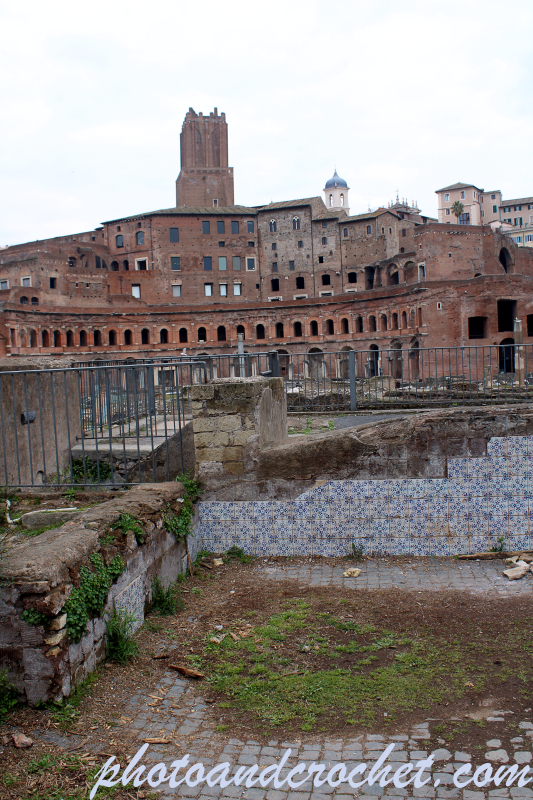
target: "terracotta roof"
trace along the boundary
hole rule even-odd
[[[500,207],[507,206],[526,204],[533,204],[533,197],[527,197],[525,198],[521,198],[509,200],[503,200],[500,205]]]
[[[198,216],[215,215],[255,215],[257,209],[241,206],[196,207],[182,206],[168,209],[162,209],[119,218],[107,221],[102,224],[109,224],[123,221],[140,219],[151,216],[155,216],[166,215],[170,216],[181,215],[194,215]]]
[[[481,192],[485,191],[473,184],[468,184],[459,182],[452,185],[443,188],[435,191],[438,193],[453,190],[459,189],[470,188],[474,188]]]
[[[356,215],[347,217],[343,222],[347,222],[368,219],[372,219],[382,215],[382,214],[389,213],[393,216],[398,217],[398,215],[389,209],[381,208],[376,209],[378,210],[368,212],[363,214]]]
[[[326,207],[321,197],[316,197],[315,197],[272,203],[263,206],[257,207],[258,211],[302,206],[311,205],[312,207],[319,207],[322,209],[326,210]],[[317,213],[319,213],[318,208],[317,209]]]

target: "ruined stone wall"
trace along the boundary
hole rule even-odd
[[[105,617],[115,608],[124,608],[136,615],[135,630],[143,623],[145,607],[150,601],[152,580],[157,575],[166,587],[186,568],[186,556],[182,545],[162,527],[162,514],[169,504],[179,513],[179,499],[184,491],[181,484],[173,482],[135,487],[127,494],[84,512],[58,529],[50,530],[10,550],[2,567],[7,581],[0,594],[0,669],[6,669],[9,681],[14,684],[23,699],[32,705],[50,700],[61,701],[106,657]],[[120,553],[126,568],[111,587],[101,615],[89,620],[85,634],[78,643],[69,640],[63,608],[72,591],[79,583],[80,567],[89,565],[89,556],[99,552],[106,564]],[[121,512],[130,514],[142,522],[146,535],[143,545],[138,546],[132,533],[119,538],[119,546],[102,545],[100,538]],[[20,617],[24,609],[32,609],[47,615],[47,623],[31,626]],[[191,558],[195,557],[200,545],[198,539],[190,539]]]

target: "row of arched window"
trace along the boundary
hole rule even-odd
[[[385,313],[368,315],[366,323],[360,314],[354,319],[354,330],[350,332],[350,324],[348,318],[342,318],[337,327],[333,318],[322,321],[320,333],[328,336],[358,333],[408,329],[423,325],[422,308],[390,314],[390,320]],[[128,329],[120,333],[110,329],[104,337],[98,329],[89,332],[83,329],[78,332],[78,343],[80,347],[93,346],[97,347],[122,345],[129,346],[133,345],[133,332]],[[39,343],[36,330],[29,330],[29,347],[75,347],[75,334],[71,329],[64,332],[57,330],[52,331],[42,330]],[[307,324],[300,321],[294,321],[290,326],[290,332],[286,331],[284,322],[275,322],[275,338],[284,338],[288,336],[299,338],[306,336],[315,337],[319,335],[319,321],[312,320]],[[153,342],[150,330],[144,327],[141,331],[141,345],[158,344],[168,344],[170,340],[168,328],[161,328],[157,335],[159,341]],[[217,328],[217,342],[225,342],[229,338],[226,326],[220,324]],[[267,338],[265,325],[260,323],[255,326],[255,338],[260,341]],[[183,327],[178,330],[178,343],[183,344],[189,343],[189,330]],[[197,330],[197,342],[207,342],[207,329],[201,325]],[[25,330],[20,330],[20,347],[27,347]],[[237,325],[235,333],[245,335],[244,325]]]
[[[293,230],[300,230],[301,225],[299,217],[293,217],[292,224]],[[271,219],[269,222],[269,232],[277,232],[277,220]]]

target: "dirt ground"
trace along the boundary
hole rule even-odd
[[[533,680],[531,603],[522,599],[490,599],[461,592],[364,591],[356,593],[339,589],[312,589],[293,582],[268,582],[262,573],[263,559],[244,564],[234,559],[217,568],[207,559],[212,569],[201,569],[180,586],[184,607],[173,616],[150,615],[136,637],[141,652],[130,664],[105,663],[95,678],[62,708],[15,709],[0,728],[0,797],[10,800],[66,800],[84,796],[92,774],[106,753],[127,761],[138,747],[138,741],[129,736],[125,707],[135,692],[145,696],[151,707],[158,705],[157,685],[171,664],[187,664],[204,672],[206,679],[194,681],[195,692],[211,705],[215,729],[241,739],[307,739],[325,732],[337,736],[354,736],[360,733],[401,733],[410,725],[431,718],[431,741],[422,743],[425,749],[444,746],[473,753],[480,751],[492,734],[506,746],[506,739],[522,734],[517,724],[530,709]],[[365,691],[353,701],[361,713],[354,720],[334,706],[320,709],[307,731],[299,715],[273,725],[258,709],[241,704],[229,693],[220,689],[215,675],[226,665],[239,663],[240,672],[230,674],[232,681],[268,680],[274,683],[305,681],[338,669],[348,681],[360,675]],[[399,662],[404,700],[398,704],[392,695],[367,690],[370,673],[379,675]],[[39,732],[52,729],[69,732],[73,743],[68,750],[38,743]],[[15,750],[11,734],[22,731],[36,742],[28,750]],[[506,711],[505,734],[486,719],[497,710]],[[127,789],[117,792],[114,797],[150,798],[148,791]],[[434,654],[429,673],[415,674],[430,651]],[[268,676],[253,672],[258,662],[264,661],[267,653]],[[95,743],[104,745],[96,759],[91,749]],[[306,618],[282,616],[299,610]],[[339,566],[354,565],[338,558]],[[421,688],[413,693],[409,681]],[[45,766],[53,761],[55,772]],[[211,641],[225,635],[222,643]],[[18,780],[24,775],[24,790]]]

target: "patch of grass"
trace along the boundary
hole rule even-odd
[[[166,616],[174,614],[177,610],[185,607],[182,601],[176,584],[171,584],[165,589],[162,583],[156,575],[152,583],[152,611],[161,616]]]
[[[3,669],[4,670],[0,670],[0,721],[2,723],[8,713],[15,708],[18,703],[18,693],[15,687],[10,682],[7,677],[7,671]]]
[[[106,622],[107,636],[107,649],[108,657],[119,663],[126,663],[136,656],[140,647],[131,637],[132,626],[136,619],[136,616],[124,609],[115,609]]]
[[[196,595],[201,596],[203,595],[203,591],[201,588],[197,587],[193,587],[191,590],[191,593]]]
[[[60,703],[52,703],[47,706],[53,710],[53,721],[58,724],[61,730],[66,730],[78,719],[79,715],[78,707],[82,701],[90,692],[92,688],[98,680],[99,676],[99,672],[93,672],[81,683],[79,684],[69,698]]]
[[[241,563],[245,564],[253,561],[253,556],[245,554],[242,548],[240,548],[234,545],[225,553],[224,558],[227,560],[238,559]]]

